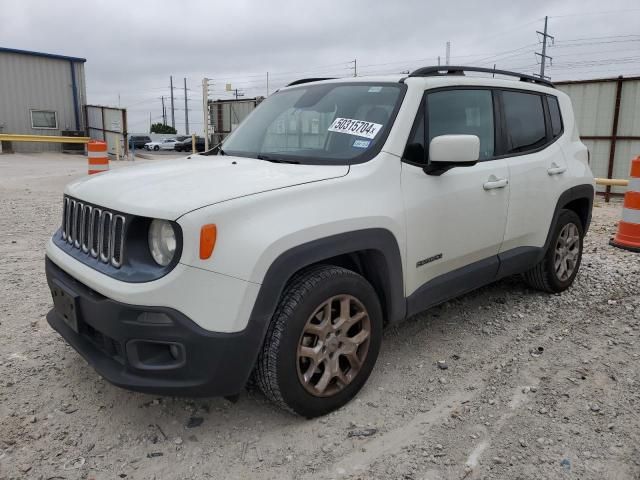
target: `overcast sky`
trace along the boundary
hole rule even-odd
[[[169,96],[169,74],[174,76],[176,123],[179,133],[184,133],[184,105],[183,78],[187,77],[191,132],[202,132],[202,77],[213,78],[210,98],[230,98],[224,87],[229,82],[248,97],[267,94],[266,71],[270,74],[270,92],[297,78],[313,76],[347,76],[353,74],[353,59],[357,59],[358,74],[400,72],[421,66],[437,64],[438,55],[444,64],[446,42],[451,41],[451,64],[478,65],[533,73],[539,70],[534,52],[540,50],[538,30],[543,30],[545,14],[549,16],[549,31],[556,43],[547,50],[554,63],[546,72],[555,80],[640,74],[640,2],[636,0],[578,0],[550,1],[480,0],[440,1],[412,0],[336,0],[308,1],[259,0],[210,1],[184,0],[180,2],[131,0],[79,1],[0,0],[3,19],[0,23],[0,46],[68,55],[86,58],[88,103],[120,106],[128,108],[129,132],[147,132],[150,113],[154,122],[161,119],[161,95]]]

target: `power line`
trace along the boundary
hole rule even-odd
[[[615,10],[595,12],[584,12],[568,14],[555,16],[549,16],[549,18],[563,18],[581,16],[596,15],[600,15],[617,13],[640,12],[640,8],[635,9],[627,9]]]

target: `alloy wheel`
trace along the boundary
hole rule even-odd
[[[358,375],[368,353],[371,334],[371,321],[364,305],[355,297],[347,294],[331,297],[321,304],[308,319],[299,340],[297,352],[297,364],[298,378],[306,390],[314,396],[325,397],[334,395],[351,383]]]
[[[574,274],[579,257],[580,249],[580,236],[579,231],[576,225],[572,223],[567,223],[561,230],[556,243],[554,258],[554,267],[557,278],[563,282],[567,280]]]

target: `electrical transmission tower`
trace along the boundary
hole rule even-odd
[[[555,43],[554,42],[554,37],[547,33],[548,18],[549,17],[545,16],[544,28],[544,32],[537,31],[536,33],[542,36],[542,53],[534,53],[541,58],[539,77],[543,79],[550,79],[550,77],[545,75],[545,68],[546,60],[549,59],[549,64],[552,65],[552,58],[546,54],[547,46],[547,40],[551,38],[551,44]]]

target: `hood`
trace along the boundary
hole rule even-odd
[[[195,155],[189,158],[166,161],[156,161],[135,166],[118,168],[110,171],[89,176],[71,183],[65,188],[65,194],[104,207],[131,214],[173,220],[186,213],[195,209],[232,199],[282,188],[344,176],[349,172],[349,165],[318,165],[282,164],[242,157]]]

